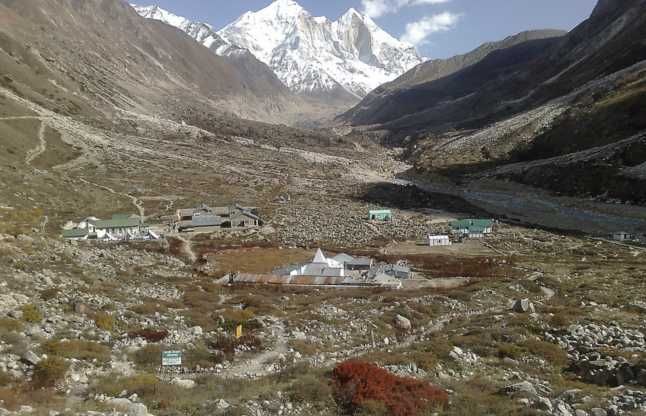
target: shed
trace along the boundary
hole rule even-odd
[[[451,241],[449,236],[447,235],[428,235],[428,238],[429,246],[433,247],[436,246],[449,246],[451,245]]]
[[[384,269],[384,273],[399,279],[409,279],[411,276],[411,270],[408,266],[393,265],[389,265]]]
[[[392,221],[393,217],[392,211],[390,210],[370,210],[369,213],[369,219],[372,221]]]

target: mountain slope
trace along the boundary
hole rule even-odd
[[[375,124],[392,131],[435,131],[450,128],[476,128],[532,108],[549,100],[569,93],[579,86],[624,68],[646,58],[644,4],[642,0],[617,1],[609,0],[600,3],[590,18],[563,38],[533,40],[505,49],[495,51],[479,62],[443,78],[392,91],[386,100],[378,100],[372,105],[361,104],[346,115],[346,120],[355,125],[370,125]]]
[[[506,49],[529,41],[561,37],[568,32],[553,30],[536,30],[534,31],[526,31],[497,42],[489,42],[466,54],[456,56],[446,59],[438,59],[425,62],[415,67],[393,81],[382,85],[373,91],[343,117],[347,119],[360,122],[363,118],[362,112],[365,108],[366,116],[372,116],[375,108],[386,106],[391,99],[391,95],[396,95],[399,91],[446,77],[481,61],[494,51]]]
[[[510,181],[547,189],[563,195],[646,204],[646,154],[644,150],[646,85],[646,0],[605,0],[600,2],[587,20],[561,38],[532,40],[492,52],[479,62],[442,78],[393,89],[385,96],[363,104],[345,115],[351,122],[369,129],[382,130],[394,144],[408,144],[408,155],[419,171],[446,174],[468,184],[481,179]]]
[[[351,9],[334,22],[324,17],[314,17],[293,0],[277,0],[269,6],[257,12],[248,12],[218,32],[225,41],[249,50],[257,58],[271,67],[282,81],[293,91],[306,94],[344,94],[356,97],[362,97],[379,85],[389,81],[421,62],[420,58],[413,47],[398,41],[379,28],[371,19]]]
[[[289,110],[293,97],[280,83],[269,82],[265,79],[245,74],[232,61],[216,56],[184,34],[166,25],[154,21],[142,19],[128,4],[120,0],[53,0],[1,0],[0,15],[3,23],[0,27],[0,64],[5,74],[4,83],[20,95],[66,112],[111,114],[116,110],[134,110],[147,113],[169,113],[178,108],[202,106],[254,119],[272,119]]]

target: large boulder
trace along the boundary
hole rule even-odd
[[[521,299],[516,301],[515,301],[512,307],[512,311],[519,313],[534,313],[535,309],[533,303],[528,299]]]
[[[410,320],[407,318],[401,315],[397,315],[394,319],[394,324],[397,329],[404,331],[408,331],[412,329],[412,325]]]
[[[135,403],[126,398],[113,398],[108,401],[107,404],[115,409],[115,410],[123,412],[128,416],[149,416],[147,407],[143,404],[139,403]]]
[[[516,384],[509,385],[503,388],[501,392],[505,394],[510,396],[523,395],[532,397],[536,397],[538,394],[536,389],[533,384],[528,381],[524,381]]]

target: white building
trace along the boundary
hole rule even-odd
[[[311,276],[334,277],[345,277],[345,269],[344,264],[339,261],[332,258],[326,258],[321,250],[318,249],[312,262],[300,266],[290,271],[289,276]]]
[[[447,235],[428,235],[428,238],[429,246],[433,247],[436,246],[449,246],[452,244],[449,236]]]

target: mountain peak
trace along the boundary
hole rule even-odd
[[[259,14],[269,14],[275,16],[288,17],[297,16],[303,14],[309,14],[300,4],[293,0],[276,0],[268,6],[261,10],[256,13]]]

